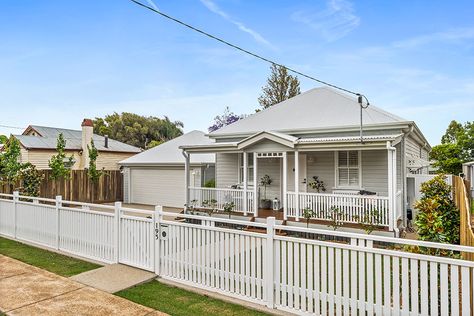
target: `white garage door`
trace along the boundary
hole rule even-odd
[[[143,169],[131,168],[130,180],[131,184],[131,202],[134,203],[166,206],[171,207],[183,207],[185,199],[184,180],[184,169]]]

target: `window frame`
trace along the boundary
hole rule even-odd
[[[334,167],[335,173],[335,188],[338,189],[357,189],[361,190],[362,188],[362,161],[361,150],[337,150],[339,151],[335,151],[335,163]],[[339,164],[339,156],[341,152],[347,153],[348,156],[350,151],[351,152],[357,152],[357,156],[358,162],[357,167],[350,167],[349,165],[346,167],[340,167]],[[339,182],[339,172],[340,168],[347,169],[348,173],[348,183],[342,186]],[[350,185],[349,172],[350,169],[358,169],[358,183],[355,185]]]
[[[253,164],[253,154],[255,153],[248,152],[244,152],[242,153],[238,153],[238,183],[239,185],[243,185],[243,155],[246,154],[248,155],[247,162],[248,163],[247,168],[247,186],[252,186],[254,185],[253,172],[254,165]]]

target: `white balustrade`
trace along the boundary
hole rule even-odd
[[[210,207],[211,202],[215,202],[215,207],[219,210],[223,210],[226,203],[234,202],[234,207],[233,212],[244,212],[244,191],[240,189],[216,188],[194,187],[189,187],[190,198],[191,204],[197,207]],[[251,190],[247,190],[247,213],[254,213],[254,192]]]
[[[337,220],[346,223],[351,223],[370,222],[382,226],[389,226],[390,218],[390,214],[388,206],[388,197],[384,197],[373,195],[334,194],[322,193],[315,193],[299,192],[299,217],[302,216],[304,209],[310,209],[313,213],[312,219],[327,220],[333,220],[337,215]],[[287,192],[287,201],[288,217],[296,217],[296,192]]]

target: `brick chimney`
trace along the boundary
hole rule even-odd
[[[90,146],[93,134],[93,121],[90,119],[85,118],[81,124],[82,128],[82,145],[81,168],[88,168],[89,162],[89,151],[87,147],[88,146]]]

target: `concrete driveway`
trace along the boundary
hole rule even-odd
[[[68,279],[10,258],[0,255],[0,310],[8,315],[124,315],[167,315],[127,300]]]

